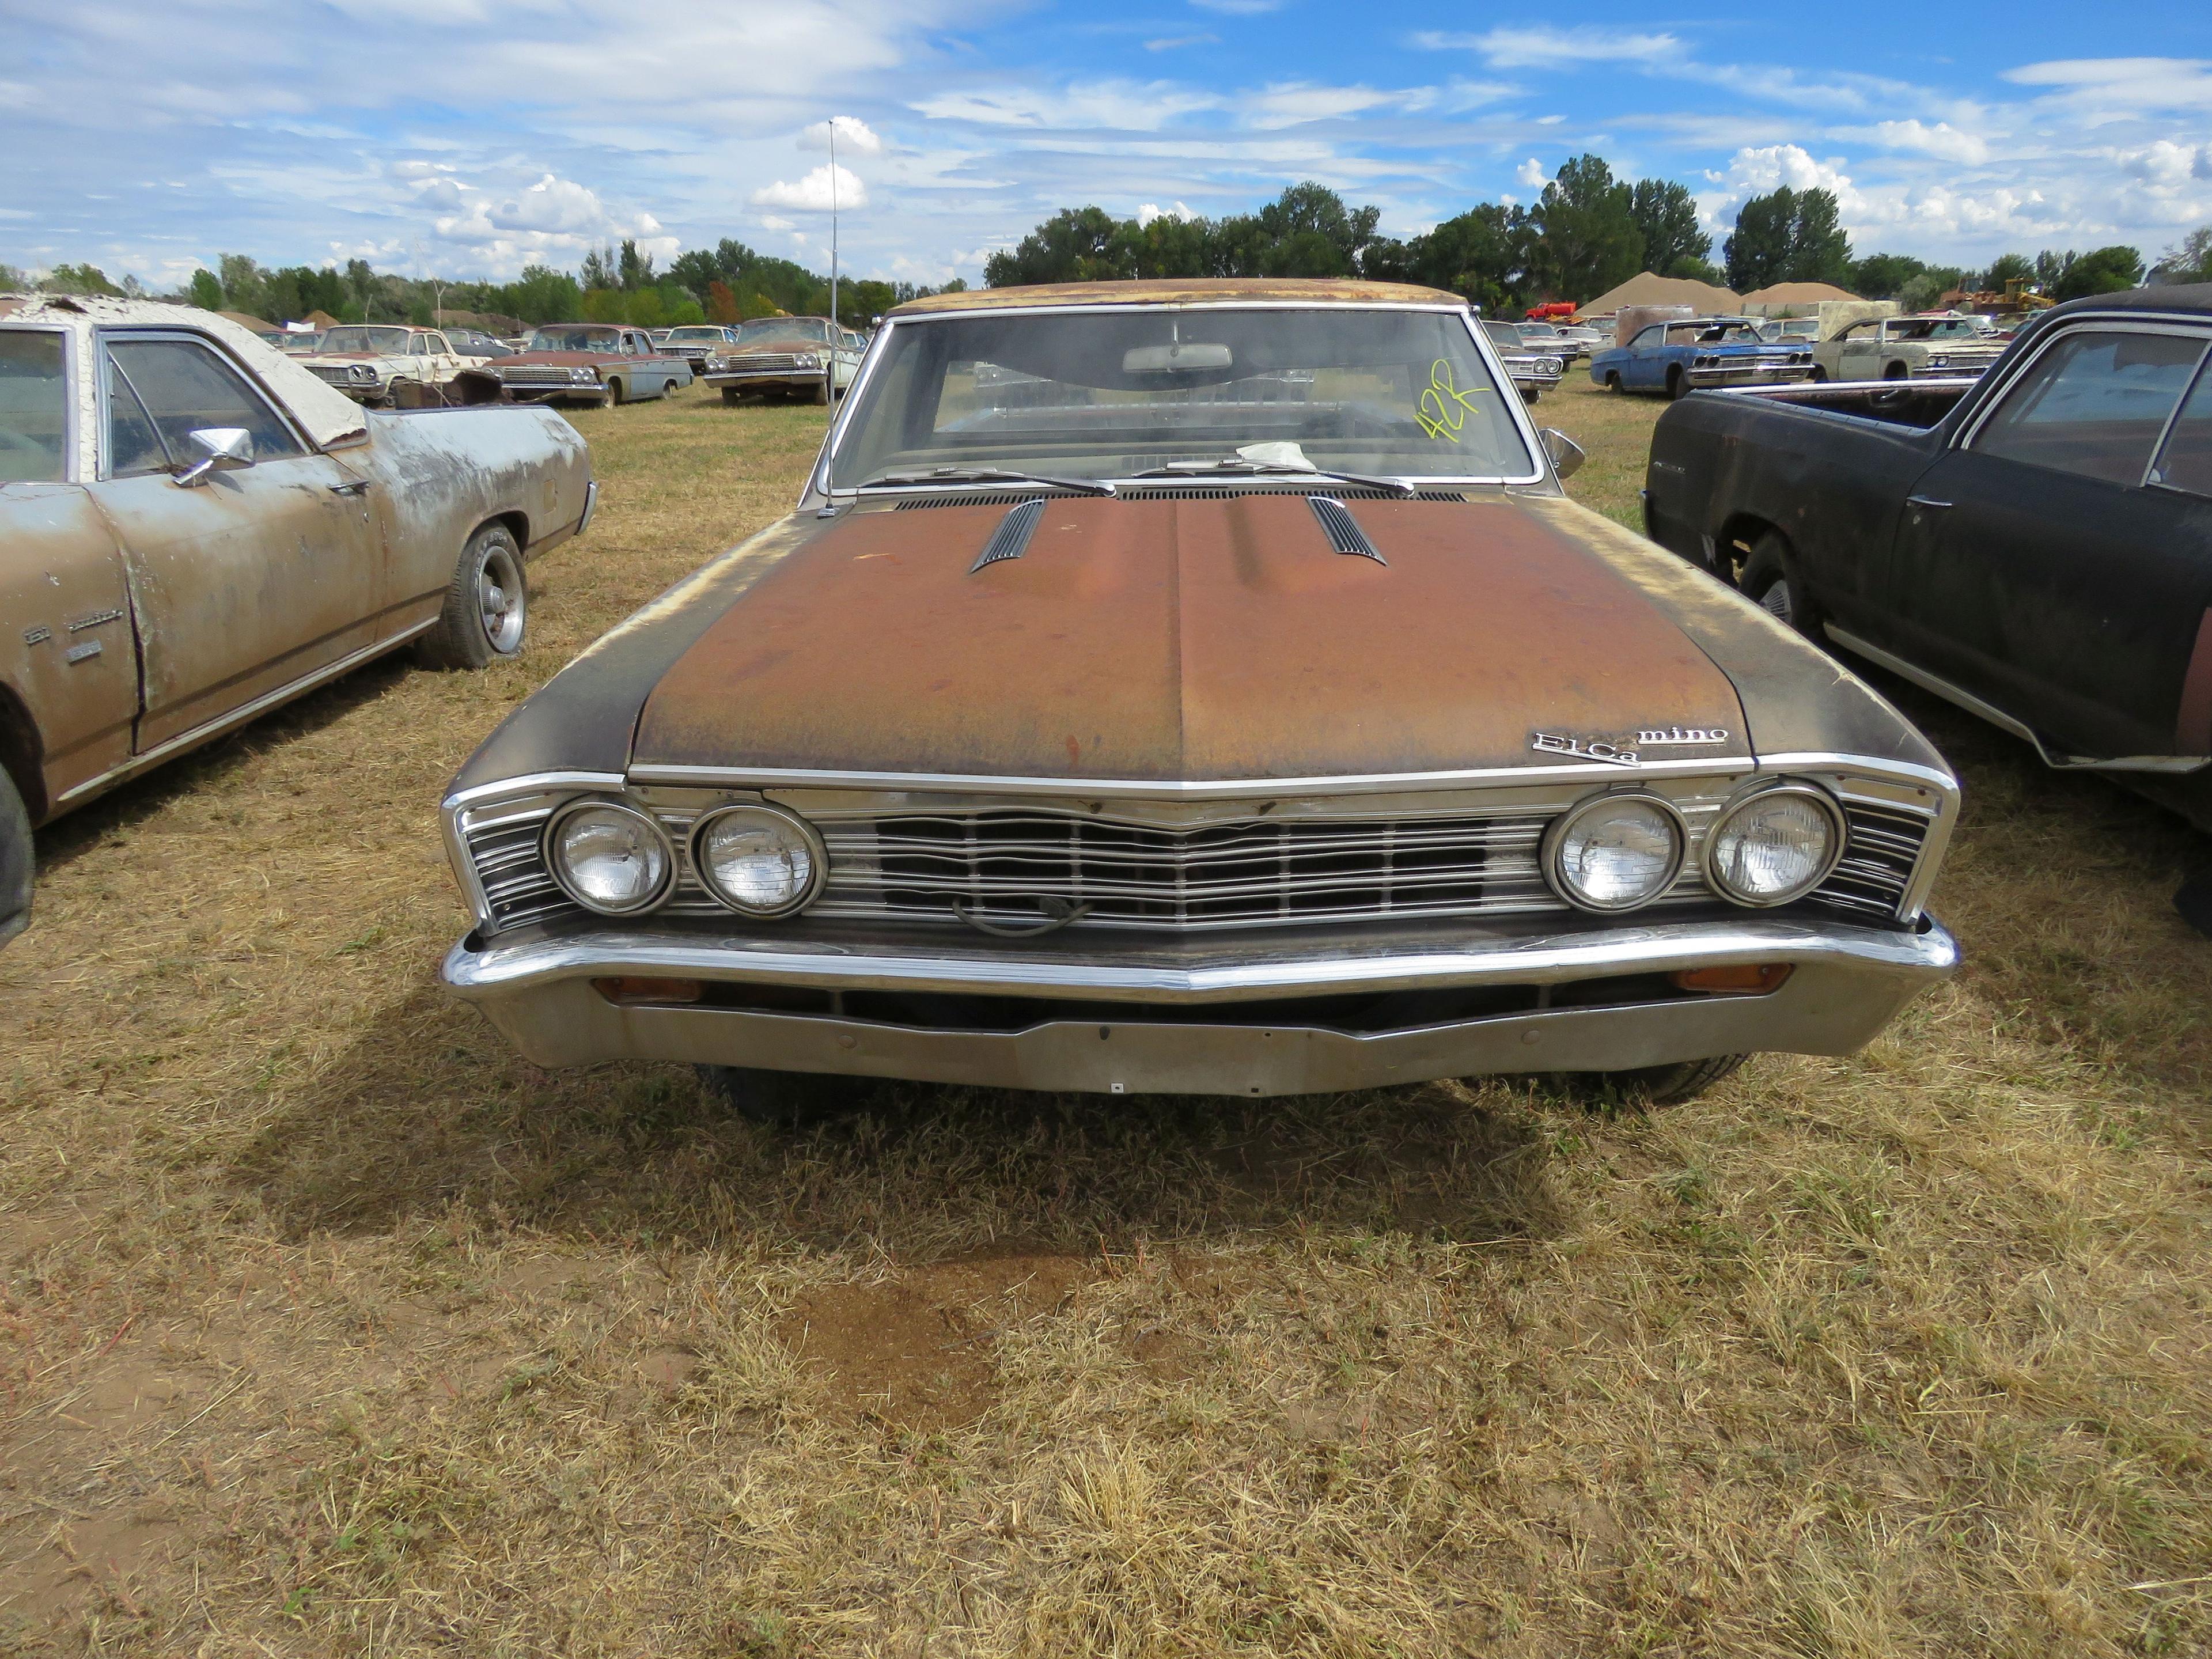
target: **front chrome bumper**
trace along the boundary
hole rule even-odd
[[[1272,1096],[1348,1090],[1486,1073],[1620,1070],[1741,1052],[1853,1053],[1917,994],[1955,969],[1956,941],[1931,919],[1911,932],[1755,917],[1513,938],[1478,945],[1291,953],[1259,947],[1196,951],[1186,957],[965,955],[923,948],[792,948],[756,939],[609,929],[495,944],[469,934],[447,957],[445,982],[481,1008],[527,1058],[550,1066],[627,1059],[672,1060],[1048,1091]],[[1348,1030],[1291,1000],[1507,988],[1529,991],[1523,1011],[1377,1030]],[[1768,963],[1794,966],[1782,988],[1764,995],[1696,995],[1589,1003],[1590,983],[1692,968]],[[843,997],[883,992],[1036,1002],[1036,1017],[964,1025],[856,1017]],[[822,1012],[615,1001],[592,981],[617,978],[696,980],[742,1002],[749,988],[824,994]]]
[[[1686,377],[1693,386],[1701,387],[1735,386],[1794,384],[1809,379],[1814,370],[1813,363],[1796,364],[1723,365],[1690,368]]]

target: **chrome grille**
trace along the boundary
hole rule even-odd
[[[808,917],[957,926],[952,906],[1012,928],[1044,921],[1044,897],[1089,907],[1076,925],[1172,932],[1566,911],[1540,872],[1538,847],[1555,809],[1431,817],[1248,818],[1179,828],[1045,810],[988,809],[817,818],[830,866],[823,891]],[[543,797],[471,819],[462,831],[496,932],[585,914],[552,881],[540,843],[555,802]],[[1806,902],[1863,924],[1895,920],[1934,821],[1923,812],[1847,799],[1845,853],[1830,878]],[[703,808],[654,808],[677,854],[675,888],[659,915],[734,920],[700,884],[690,865],[690,833]],[[1662,906],[1710,900],[1696,855],[1721,802],[1677,800],[1692,831],[1692,854]]]
[[[346,367],[342,365],[320,365],[310,364],[307,366],[313,374],[327,383],[344,385],[349,383],[349,372]]]
[[[784,374],[799,370],[802,367],[797,356],[791,354],[757,353],[738,357],[715,360],[713,372],[726,374],[773,373]],[[806,367],[806,373],[819,373],[818,359],[816,363]]]
[[[571,373],[568,367],[556,365],[522,365],[508,366],[501,364],[496,371],[503,380],[528,384],[569,384]]]

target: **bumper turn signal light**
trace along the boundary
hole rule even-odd
[[[592,987],[608,1000],[619,1006],[691,1005],[701,1000],[703,992],[701,981],[692,979],[663,977],[628,976],[594,978]]]
[[[1669,976],[1676,988],[1686,991],[1725,994],[1752,995],[1765,994],[1779,989],[1794,970],[1794,963],[1760,963],[1725,965],[1675,971]]]

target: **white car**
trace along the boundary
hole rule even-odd
[[[326,331],[315,351],[297,359],[319,379],[364,405],[391,406],[403,395],[399,388],[410,384],[427,391],[445,386],[465,369],[479,368],[490,360],[489,356],[459,352],[443,331],[398,325],[339,325]]]

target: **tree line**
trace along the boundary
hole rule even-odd
[[[1414,283],[1456,293],[1494,315],[1547,301],[1588,301],[1644,270],[1749,292],[1782,282],[1820,282],[1920,310],[1952,289],[1999,289],[2016,276],[2057,300],[2138,286],[2146,276],[2141,254],[2131,246],[2002,256],[1985,270],[1931,264],[1907,255],[1855,254],[1833,191],[1781,187],[1744,202],[1717,264],[1688,189],[1674,180],[1617,179],[1603,158],[1587,154],[1565,161],[1532,204],[1483,203],[1404,240],[1379,234],[1380,209],[1349,206],[1337,191],[1314,181],[1294,185],[1257,212],[1213,219],[1172,215],[1117,220],[1097,206],[1063,209],[985,264],[988,286],[1131,278],[1350,276]],[[2160,274],[2212,272],[2212,227],[2167,253]]]
[[[247,314],[274,323],[301,320],[319,310],[343,322],[410,322],[428,327],[438,314],[465,313],[515,319],[526,324],[600,320],[649,327],[707,322],[730,323],[781,313],[826,315],[831,307],[830,278],[725,237],[714,248],[682,252],[664,270],[632,240],[588,251],[575,273],[532,264],[507,283],[412,277],[382,270],[357,258],[342,266],[268,268],[246,255],[222,254],[214,270],[199,269],[173,294],[152,295],[131,276],[116,283],[91,264],[58,264],[35,283],[26,272],[0,264],[0,290],[158,298]],[[873,279],[840,279],[837,297],[839,315],[862,320],[930,289]]]

